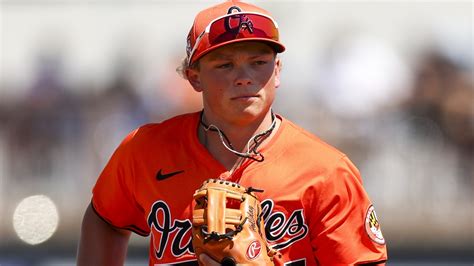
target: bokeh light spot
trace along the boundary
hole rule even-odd
[[[25,198],[21,201],[16,208],[13,215],[13,223],[14,229],[19,238],[25,242],[32,245],[39,244],[49,239],[53,235],[57,228],[59,220],[58,212],[55,204],[51,199],[44,195],[36,195]]]

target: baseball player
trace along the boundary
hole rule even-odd
[[[276,90],[280,84],[281,61],[277,55],[286,49],[279,39],[279,28],[269,12],[256,6],[237,1],[227,1],[204,10],[197,14],[187,38],[187,56],[181,71],[195,90],[202,93],[203,110],[195,113],[184,114],[159,123],[145,125],[131,132],[118,147],[100,175],[94,188],[91,203],[84,216],[78,253],[78,265],[123,265],[131,232],[150,238],[149,265],[197,265],[198,260],[204,265],[220,265],[205,254],[196,259],[192,243],[192,208],[193,194],[208,178],[216,178],[263,190],[259,195],[267,240],[270,246],[281,254],[280,259],[274,261],[275,265],[330,265],[383,264],[387,259],[385,241],[372,203],[363,187],[359,171],[345,155],[272,110]]]

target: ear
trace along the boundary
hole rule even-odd
[[[280,73],[282,64],[281,59],[277,57],[275,60],[274,74],[275,88],[277,88],[279,87],[281,82],[280,81]]]
[[[192,68],[187,68],[185,72],[188,80],[194,89],[195,91],[200,92],[202,91],[200,79],[200,74],[198,69]]]

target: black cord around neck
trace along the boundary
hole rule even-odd
[[[200,118],[200,123],[203,127],[205,131],[210,131],[217,132],[221,139],[221,141],[225,148],[236,155],[240,157],[247,158],[260,162],[264,161],[264,155],[257,151],[257,148],[262,144],[264,139],[270,135],[276,125],[276,117],[272,110],[271,112],[272,124],[266,131],[257,134],[250,138],[247,144],[247,152],[244,153],[236,151],[232,144],[224,132],[214,125],[207,125],[203,120],[204,111],[201,111]],[[250,149],[250,141],[253,140],[253,144]]]

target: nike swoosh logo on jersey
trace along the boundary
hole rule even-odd
[[[169,178],[176,175],[184,172],[184,170],[177,171],[165,174],[162,173],[162,169],[160,169],[157,174],[156,177],[157,180],[161,181]]]

